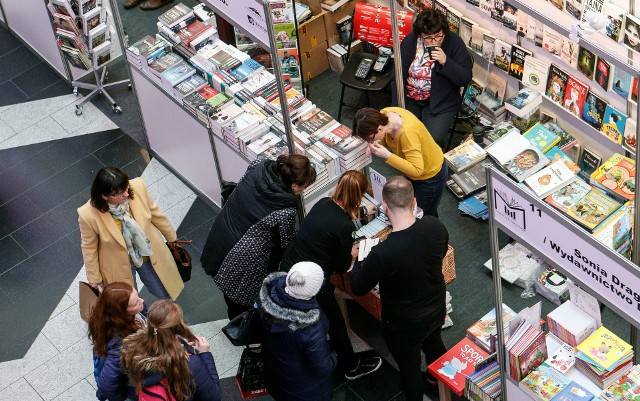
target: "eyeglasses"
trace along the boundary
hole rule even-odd
[[[440,33],[435,35],[429,36],[421,36],[424,42],[433,42],[441,39],[444,37],[444,33]]]

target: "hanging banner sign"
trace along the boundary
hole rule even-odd
[[[229,22],[250,34],[264,49],[270,49],[269,38],[263,5],[261,1],[253,0],[204,0],[204,3],[222,16]]]
[[[389,8],[361,2],[356,4],[354,15],[354,37],[361,40],[387,47],[393,47],[391,17],[391,13]],[[412,23],[413,13],[405,11],[397,11],[399,40],[402,41],[406,35],[410,33],[412,29]]]
[[[628,260],[599,242],[594,237],[567,221],[542,201],[526,191],[504,175],[491,168],[491,180],[492,190],[493,210],[490,210],[491,217],[498,225],[509,231],[531,249],[544,256],[552,265],[578,280],[583,288],[588,288],[600,296],[600,300],[615,309],[629,321],[640,327],[640,269]]]

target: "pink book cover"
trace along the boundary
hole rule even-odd
[[[589,87],[573,76],[569,75],[563,101],[563,107],[573,114],[578,118],[582,116],[585,100]]]

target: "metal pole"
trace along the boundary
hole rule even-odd
[[[396,79],[397,99],[398,107],[405,108],[404,90],[402,72],[402,68],[398,24],[396,6],[395,0],[390,0],[390,7],[392,30],[393,49],[394,59],[394,71]]]
[[[636,184],[634,192],[634,222],[633,239],[632,262],[637,266],[639,266],[640,258],[640,236],[638,233],[638,227],[640,227],[640,212],[638,206],[638,200],[640,196],[640,187]],[[640,152],[638,152],[637,138],[639,138],[640,132],[640,126],[638,123],[638,118],[640,115],[640,100],[636,104],[636,136],[635,159],[636,166],[640,165]],[[637,349],[638,343],[638,330],[632,323],[631,326],[630,344]],[[634,353],[634,364],[637,364],[639,360],[637,353]],[[636,172],[636,183],[637,183],[637,174]],[[640,79],[640,74],[637,78]]]
[[[293,138],[291,120],[288,108],[288,104],[284,84],[282,77],[282,69],[277,49],[277,42],[275,36],[274,25],[269,0],[263,0],[263,5],[269,38],[272,61],[274,72],[278,88],[278,92],[286,137],[289,150],[289,154],[293,154],[295,149]],[[299,210],[299,216],[301,222],[304,217],[305,204],[303,195],[300,197],[301,207]]]
[[[299,58],[300,85],[301,85],[303,95],[307,96],[305,85],[304,77],[302,72],[303,70],[303,62],[301,54],[301,50],[299,34],[299,27],[297,19],[296,6],[296,0],[291,0],[293,15],[294,28],[296,33],[296,45],[298,50]]]
[[[507,400],[507,392],[505,371],[506,367],[504,352],[505,339],[504,338],[504,328],[502,316],[502,294],[500,270],[499,255],[498,230],[494,221],[494,204],[493,191],[491,179],[492,168],[485,165],[487,198],[488,202],[489,214],[490,243],[491,249],[493,282],[494,282],[497,337],[498,337],[497,348],[501,387],[502,389],[502,399]]]

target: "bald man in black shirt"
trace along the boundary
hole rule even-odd
[[[441,266],[448,247],[448,233],[444,225],[435,217],[425,216],[419,220],[414,217],[413,209],[416,203],[411,183],[402,176],[389,179],[383,189],[383,207],[393,227],[393,231],[385,241],[375,246],[363,262],[355,262],[351,275],[351,286],[355,295],[365,295],[379,282],[382,310],[383,336],[388,347],[399,367],[403,392],[407,401],[421,401],[423,396],[423,385],[421,373],[421,351],[424,352],[427,366],[447,351],[440,335],[446,312],[446,288]],[[428,383],[435,384],[435,379],[426,374]]]

